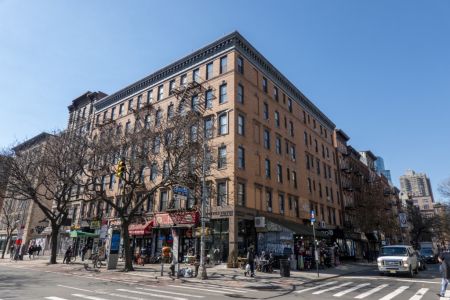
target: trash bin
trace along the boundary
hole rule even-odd
[[[288,259],[280,259],[280,276],[283,277],[290,277],[290,263]]]

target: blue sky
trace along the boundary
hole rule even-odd
[[[68,120],[67,107],[73,99],[88,90],[100,90],[110,94],[236,29],[242,34],[328,116],[351,137],[351,144],[358,150],[369,150],[384,157],[386,167],[392,171],[394,183],[398,183],[398,177],[408,168],[428,173],[435,188],[439,182],[450,176],[450,127],[448,122],[450,110],[450,1],[391,1],[332,0],[288,1],[110,1],[26,1],[0,0],[0,148],[45,131],[63,128]]]

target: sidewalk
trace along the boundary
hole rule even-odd
[[[81,259],[72,264],[62,264],[62,258],[58,257],[58,264],[54,265],[48,265],[49,256],[40,256],[30,261],[27,256],[23,261],[14,262],[7,259],[0,260],[0,264],[7,263],[23,268],[28,266],[37,268],[46,271],[54,271],[68,273],[75,275],[82,275],[88,273],[96,277],[109,277],[121,280],[147,281],[176,281],[190,283],[197,283],[233,286],[234,287],[275,289],[283,289],[289,286],[296,285],[308,282],[322,280],[360,272],[375,268],[377,264],[359,263],[346,263],[333,268],[324,269],[319,270],[319,278],[315,270],[305,271],[290,271],[290,277],[280,277],[279,270],[275,270],[272,274],[257,272],[255,277],[244,277],[244,270],[236,268],[228,269],[225,264],[217,265],[213,267],[207,268],[208,280],[203,280],[199,277],[195,278],[189,278],[183,277],[177,278],[168,276],[169,269],[169,265],[164,265],[164,275],[161,276],[161,264],[148,264],[144,266],[135,266],[135,272],[121,272],[124,263],[120,260],[116,270],[108,270],[103,266],[100,270],[92,269],[92,264],[90,260],[81,261]],[[188,266],[180,263],[180,268],[189,267],[193,268],[193,266]]]

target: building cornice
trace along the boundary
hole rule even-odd
[[[283,75],[237,31],[236,31],[224,37],[165,67],[126,87],[98,101],[94,104],[96,111],[100,111],[140,91],[147,89],[168,78],[203,61],[227,50],[236,49],[250,61],[264,71],[271,80],[288,94],[288,96],[298,103],[310,113],[314,115],[319,121],[332,130],[337,126],[323,113]]]
[[[53,136],[52,135],[46,132],[42,132],[36,136],[14,147],[13,150],[15,152],[22,151],[33,146],[33,145],[37,144],[51,136]]]

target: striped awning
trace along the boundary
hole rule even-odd
[[[129,235],[135,236],[139,236],[148,235],[151,233],[153,226],[154,223],[152,218],[152,220],[147,222],[144,224],[131,224],[129,227]]]

